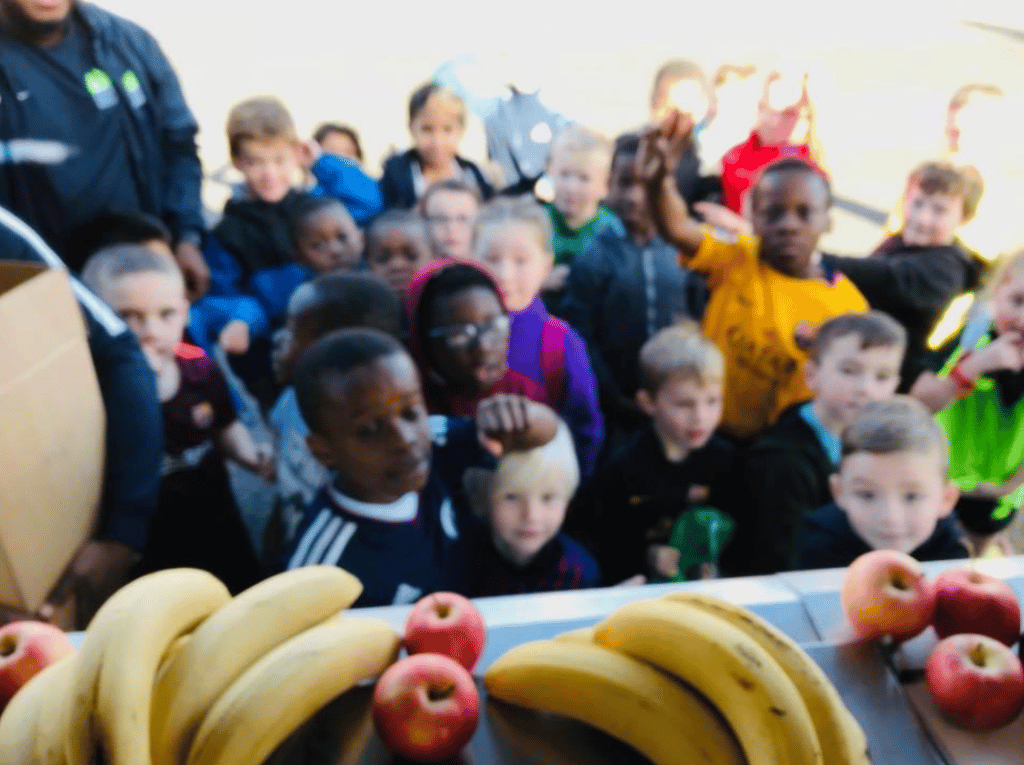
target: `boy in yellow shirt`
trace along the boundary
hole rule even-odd
[[[645,136],[637,161],[648,185],[653,214],[665,239],[679,248],[682,265],[707,275],[711,295],[703,320],[704,333],[722,349],[726,362],[725,395],[721,432],[735,441],[747,442],[774,423],[780,413],[792,404],[813,398],[802,371],[817,326],[827,319],[843,313],[866,310],[869,305],[851,281],[837,271],[823,267],[817,241],[830,228],[831,187],[826,177],[815,166],[796,158],[783,159],[765,168],[754,185],[751,198],[754,236],[723,237],[691,217],[666,168],[673,168],[692,140],[692,119],[676,111]]]

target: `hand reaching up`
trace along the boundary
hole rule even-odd
[[[558,417],[551,408],[518,395],[500,394],[480,402],[477,409],[476,420],[481,441],[492,454],[499,457],[507,451],[530,449],[547,443],[555,436],[558,425]]]

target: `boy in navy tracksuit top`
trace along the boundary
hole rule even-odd
[[[460,485],[466,467],[494,462],[488,451],[531,448],[550,441],[557,429],[557,418],[549,408],[518,396],[500,395],[480,403],[475,421],[427,417],[415,364],[396,339],[374,330],[352,329],[339,331],[316,342],[300,358],[292,376],[301,412],[311,431],[309,447],[334,476],[312,502],[292,544],[283,557],[282,569],[315,564],[339,565],[357,576],[365,587],[356,606],[412,603],[432,591],[451,590],[469,594],[472,580],[474,522]]]

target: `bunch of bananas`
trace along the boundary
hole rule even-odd
[[[363,586],[351,574],[333,566],[313,566],[279,574],[232,598],[223,584],[209,573],[193,569],[174,569],[147,575],[125,586],[107,601],[91,622],[80,651],[45,669],[16,694],[0,718],[0,762],[9,765],[246,765],[263,762],[275,748],[323,706],[365,678],[377,676],[396,659],[401,638],[384,621],[338,614],[357,600]]]
[[[484,677],[489,696],[517,705],[578,720],[602,730],[632,746],[656,765],[686,763],[719,765],[869,765],[865,734],[819,666],[789,637],[746,609],[702,593],[680,592],[623,606],[597,626],[514,647],[490,666]]]

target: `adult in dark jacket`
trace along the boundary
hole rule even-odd
[[[949,245],[923,247],[906,245],[899,234],[887,239],[870,257],[845,257],[825,254],[823,264],[843,272],[861,292],[872,307],[889,314],[907,329],[907,348],[902,367],[899,392],[907,392],[921,373],[930,367],[927,339],[952,300],[960,294],[977,289],[985,267],[981,258],[958,240]]]
[[[185,102],[176,75],[153,37],[134,23],[80,0],[0,0],[0,135],[7,139],[28,138],[61,141],[75,152],[69,160],[57,165],[4,165],[0,172],[0,204],[16,213],[43,236],[75,272],[90,254],[75,247],[75,231],[101,213],[142,211],[163,218],[174,236],[174,250],[195,295],[204,292],[210,277],[199,248],[204,228],[200,195],[202,173],[196,145],[197,123]]]
[[[150,522],[157,508],[163,450],[163,424],[154,375],[133,334],[105,304],[74,279],[73,286],[87,322],[89,344],[106,412],[107,426],[105,475],[96,536],[81,547],[39,613],[47,619],[71,597],[75,598],[77,623],[83,627],[106,598],[126,582],[148,537]],[[36,262],[54,268],[64,268],[64,264],[29,227],[0,208],[0,258]],[[24,615],[0,613],[0,621],[13,616],[17,618]]]

